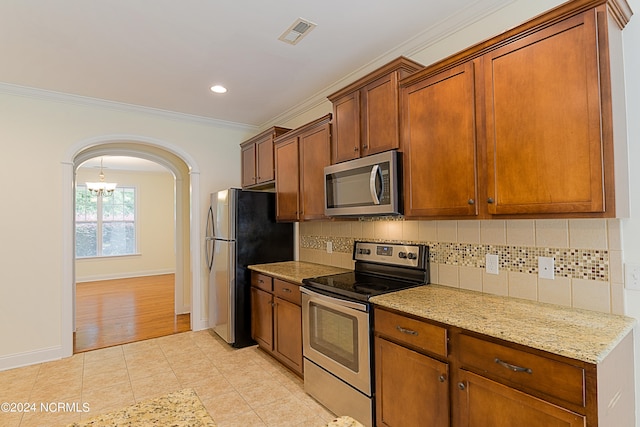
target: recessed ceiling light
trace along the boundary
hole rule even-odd
[[[223,86],[219,85],[215,85],[210,88],[212,92],[217,93],[226,93],[227,91],[227,89]]]

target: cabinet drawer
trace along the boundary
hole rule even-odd
[[[278,297],[293,303],[299,306],[301,305],[301,294],[299,285],[289,282],[278,279],[274,279],[274,294]]]
[[[445,357],[447,356],[447,330],[444,328],[383,310],[376,310],[374,317],[375,327],[374,325],[375,332],[411,346]]]
[[[251,277],[251,285],[258,288],[268,292],[273,292],[273,278],[269,276],[259,273],[254,272]]]
[[[459,351],[462,368],[466,368],[478,370],[495,378],[505,380],[511,385],[537,391],[573,404],[585,406],[585,373],[583,368],[571,365],[558,361],[465,335],[459,335]]]

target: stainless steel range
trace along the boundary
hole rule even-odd
[[[428,246],[365,242],[355,242],[353,256],[356,270],[345,273],[304,279],[302,290],[304,377],[305,391],[337,415],[348,415],[368,426],[374,426],[374,400],[372,336],[373,313],[369,297],[429,283]]]

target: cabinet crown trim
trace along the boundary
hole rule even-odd
[[[357,90],[365,86],[369,83],[376,80],[381,77],[394,71],[401,70],[411,73],[415,72],[424,68],[425,67],[421,64],[405,57],[401,56],[377,69],[327,97],[332,102],[349,93]]]
[[[588,10],[601,6],[606,6],[619,28],[623,29],[630,20],[633,12],[626,0],[575,0],[563,4],[493,37],[469,47],[408,76],[400,80],[399,87],[405,87],[428,78],[435,74],[463,63],[481,57],[487,53],[544,28]]]

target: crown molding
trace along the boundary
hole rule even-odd
[[[0,82],[0,93],[42,100],[57,102],[108,109],[122,112],[131,113],[145,114],[167,119],[179,121],[184,121],[218,127],[235,129],[254,132],[258,130],[257,126],[199,116],[153,108],[82,96],[29,87]]]

